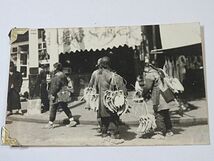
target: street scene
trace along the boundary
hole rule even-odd
[[[12,29],[9,34],[11,49],[10,67],[8,84],[7,111],[5,128],[7,136],[3,143],[10,145],[10,139],[15,139],[15,146],[127,146],[160,145],[180,145],[209,144],[208,107],[205,86],[206,80],[204,76],[205,65],[203,59],[200,23],[188,23],[186,24],[156,25],[119,27],[63,28],[39,29],[17,28]]]

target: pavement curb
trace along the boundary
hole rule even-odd
[[[208,124],[208,119],[206,118],[187,118],[181,119],[177,118],[173,118],[172,120],[172,124],[175,126],[189,126],[200,125],[204,125]],[[15,121],[28,122],[33,123],[37,123],[46,124],[48,122],[48,118],[46,119],[42,119],[28,118],[12,116],[12,117],[10,116],[6,118],[7,122]],[[86,125],[97,125],[97,121],[95,120],[78,120],[79,124]],[[139,125],[138,121],[124,121],[125,124],[131,126],[137,126]],[[58,124],[63,124],[68,119],[63,119],[65,120],[55,120],[55,123]]]

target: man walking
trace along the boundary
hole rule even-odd
[[[67,105],[67,102],[63,101],[59,98],[59,93],[62,89],[66,87],[68,83],[67,79],[65,75],[62,71],[62,65],[59,63],[55,63],[54,66],[54,71],[52,79],[51,77],[50,88],[50,103],[51,107],[50,112],[49,122],[45,128],[54,128],[53,122],[55,121],[57,110],[58,108],[62,108],[65,113],[69,119],[70,123],[66,126],[69,127],[73,127],[77,125],[77,123],[74,119],[70,110]]]

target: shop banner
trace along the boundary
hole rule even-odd
[[[94,50],[99,50],[116,47],[122,46],[126,45],[130,47],[134,47],[140,45],[142,39],[141,34],[141,26],[133,26],[129,27],[107,27],[85,28],[72,28],[58,29],[58,36],[57,34],[58,39],[59,49],[61,49],[63,53],[68,52],[82,51],[87,50],[87,51],[91,50],[96,51]]]

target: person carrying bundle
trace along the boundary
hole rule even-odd
[[[100,118],[100,122],[101,128],[102,137],[106,137],[109,135],[108,133],[109,131],[110,135],[111,139],[116,139],[122,141],[120,138],[118,127],[119,119],[119,117],[117,113],[112,111],[107,107],[106,106],[105,102],[105,98],[104,98],[108,92],[106,91],[114,91],[115,86],[114,81],[112,81],[113,72],[111,71],[110,66],[110,58],[108,57],[104,57],[99,60],[99,68],[92,73],[91,80],[90,79],[89,87],[93,87],[97,92],[99,95],[99,105],[97,113],[98,118]]]
[[[169,107],[165,101],[164,100],[161,93],[160,88],[163,84],[158,70],[156,69],[158,68],[153,68],[153,66],[149,64],[149,60],[145,62],[145,67],[144,71],[145,73],[144,75],[145,83],[143,87],[143,94],[142,92],[143,97],[147,97],[145,96],[150,92],[151,94],[151,98],[153,106],[154,113],[156,121],[156,124],[155,135],[152,136],[153,139],[163,139],[165,135],[166,136],[172,136],[173,134],[172,129],[172,125],[170,117],[169,108]]]

